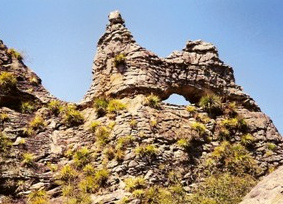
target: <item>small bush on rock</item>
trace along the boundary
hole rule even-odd
[[[114,57],[114,66],[117,67],[120,65],[124,65],[126,62],[126,58],[124,54],[122,53],[119,54]]]
[[[82,114],[77,110],[76,111],[76,107],[72,105],[68,105],[67,108],[66,106],[63,112],[64,113],[63,116],[63,121],[66,125],[70,127],[71,126],[76,126],[80,125],[84,122],[84,118]]]
[[[63,107],[58,100],[51,100],[48,104],[48,109],[56,116],[60,115],[59,114],[63,109]]]
[[[80,168],[84,166],[90,162],[91,160],[91,153],[88,148],[84,147],[81,148],[77,151],[75,152],[73,156],[74,164],[78,167]]]
[[[20,53],[13,48],[11,48],[7,50],[7,53],[11,56],[19,60],[23,60],[23,58],[21,54],[22,53]]]
[[[132,177],[125,179],[125,183],[126,185],[125,189],[130,192],[134,192],[133,191],[138,189],[142,189],[146,187],[146,181],[143,177],[139,176],[140,177]]]
[[[35,116],[32,121],[29,122],[29,127],[33,129],[33,130],[44,129],[46,126],[47,125],[43,118],[40,116]]]
[[[256,183],[253,177],[249,175],[236,176],[228,173],[220,173],[222,174],[212,175],[207,178],[194,190],[192,195],[191,195],[188,203],[212,204],[235,204],[239,203],[242,199],[250,190]]]
[[[9,148],[10,146],[11,148],[12,144],[11,140],[7,137],[5,133],[1,132],[0,133],[0,151],[1,149],[0,153],[1,152],[0,154],[4,152],[8,152],[7,151]]]
[[[1,71],[0,78],[0,90],[5,93],[8,93],[16,87],[17,81],[16,77],[12,74],[13,73],[3,71],[2,73]]]
[[[23,155],[23,159],[22,164],[26,166],[33,166],[34,164],[35,156],[31,153],[24,153]]]
[[[107,112],[110,113],[115,113],[117,116],[119,112],[125,109],[126,109],[126,105],[121,102],[121,101],[117,99],[114,99],[110,100],[108,105],[107,108]]]
[[[98,116],[98,117],[102,117],[103,116],[107,113],[107,109],[109,102],[107,99],[103,98],[96,98],[94,101],[93,105],[96,110],[96,112]]]
[[[203,108],[205,110],[211,115],[214,116],[220,114],[221,112],[222,107],[221,98],[215,95],[206,95],[201,98],[199,102],[199,106]]]
[[[153,108],[158,108],[160,107],[160,103],[161,101],[159,97],[153,94],[150,94],[150,95],[146,97],[145,101],[145,105],[147,105]]]
[[[23,101],[21,104],[21,112],[24,113],[32,113],[36,108],[34,104],[35,103],[33,103],[29,101]]]
[[[46,191],[44,190],[39,190],[31,192],[28,196],[28,204],[47,204],[51,203],[49,201],[49,197]]]

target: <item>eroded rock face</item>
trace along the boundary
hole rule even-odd
[[[0,93],[0,106],[6,106],[11,108],[19,110],[22,102],[31,102],[39,106],[50,101],[51,99],[55,99],[41,84],[41,79],[33,72],[23,63],[21,54],[13,49],[9,49],[4,45],[2,41],[0,41],[0,74],[7,73],[11,73],[16,80],[16,84],[9,90],[9,87],[1,86]]]
[[[280,167],[272,173],[264,178],[263,180],[259,182],[257,186],[252,189],[251,191],[244,199],[240,204],[282,204],[283,202],[283,197],[282,193],[283,187],[282,182],[283,184],[283,167]]]
[[[203,96],[209,93],[213,93],[224,96],[228,99],[240,101],[246,106],[252,110],[260,110],[255,103],[249,96],[242,92],[242,87],[236,86],[232,68],[221,61],[218,56],[218,52],[215,46],[200,40],[187,42],[186,46],[182,51],[174,52],[166,58],[160,58],[150,51],[149,51],[137,44],[130,32],[124,25],[124,21],[117,10],[109,15],[109,24],[104,35],[99,40],[93,66],[93,82],[90,89],[84,98],[84,102],[92,101],[96,97],[106,96],[107,97],[132,97],[137,94],[148,94],[153,93],[164,99],[168,98],[173,92],[182,95],[192,103],[196,103]],[[124,57],[124,63],[115,66],[115,58],[121,53]]]
[[[118,11],[109,14],[109,23],[105,33],[99,41],[93,67],[93,83],[81,104],[70,104],[59,101],[52,96],[42,87],[40,79],[10,50],[0,40],[0,74],[4,72],[12,73],[18,81],[9,91],[0,88],[0,145],[1,149],[0,154],[0,202],[9,203],[6,197],[12,197],[11,203],[26,203],[28,195],[43,189],[47,192],[47,196],[51,203],[57,204],[66,202],[71,199],[89,198],[91,203],[114,203],[128,197],[130,203],[142,203],[127,186],[126,179],[140,176],[145,180],[147,187],[154,186],[169,188],[176,181],[188,195],[197,183],[203,180],[207,166],[205,164],[210,154],[226,140],[232,144],[241,144],[261,169],[253,175],[257,179],[266,174],[271,170],[283,164],[283,140],[269,117],[262,113],[253,100],[236,85],[232,68],[224,64],[218,57],[217,49],[212,44],[201,41],[188,41],[186,46],[182,51],[173,53],[166,58],[160,58],[137,44],[129,31],[125,28],[124,21]],[[197,103],[202,96],[213,93],[223,96],[221,111],[214,115],[202,107],[193,104],[190,111],[184,106],[179,106],[160,102],[155,108],[147,104],[147,96],[152,93],[164,100],[173,93],[181,94],[193,103]],[[96,186],[86,187],[88,173],[95,177],[93,172],[84,169],[88,163],[94,170],[104,170],[108,172],[108,178],[100,183],[99,190]],[[94,105],[96,99],[103,97],[117,97],[125,107],[120,108],[117,104],[109,108],[109,103],[105,110],[106,114],[101,114]],[[32,111],[24,111],[22,105],[26,102],[31,102],[34,106]],[[62,176],[65,166],[71,167],[69,174]],[[224,127],[228,129],[229,135],[221,135]],[[71,186],[71,193],[66,193],[66,188]],[[83,116],[84,120],[78,118],[79,113]],[[30,159],[27,154],[33,154]],[[198,129],[193,125],[199,124]]]

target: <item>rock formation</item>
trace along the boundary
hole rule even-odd
[[[242,197],[236,196],[201,194],[198,188],[205,192],[210,186],[205,185],[215,179],[224,179],[224,185],[236,178],[239,183],[244,182],[242,187],[234,190],[241,196],[249,190],[258,179],[283,163],[282,139],[269,117],[264,114],[249,95],[245,94],[240,86],[236,85],[232,68],[222,62],[214,45],[201,41],[188,41],[185,48],[179,52],[175,52],[166,58],[161,58],[137,44],[133,38],[119,12],[111,12],[105,34],[99,40],[93,66],[93,83],[80,104],[71,104],[57,100],[44,89],[38,76],[25,66],[19,53],[0,42],[0,149],[0,203],[151,203],[238,203]],[[168,104],[158,101],[166,99],[173,93],[181,94],[192,104],[187,107]]]

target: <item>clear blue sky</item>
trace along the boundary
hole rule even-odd
[[[271,117],[282,134],[283,132],[283,84],[282,80],[283,68],[283,0],[277,0],[185,0],[181,1],[175,0],[133,0],[129,1],[119,0],[0,0],[0,38],[9,46],[24,52],[26,64],[32,68],[43,80],[43,85],[54,95],[63,100],[77,102],[81,100],[91,84],[91,67],[96,48],[96,43],[105,30],[108,13],[113,10],[120,10],[127,26],[130,30],[139,44],[161,56],[166,56],[174,50],[179,50],[183,48],[187,40],[201,39],[216,45],[222,60],[234,68],[237,84],[244,87],[244,91],[253,97],[265,113]]]

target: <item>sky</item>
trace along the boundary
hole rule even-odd
[[[180,50],[185,47],[186,41],[200,39],[214,44],[219,52],[220,59],[233,68],[237,84],[243,87],[245,92],[252,96],[264,112],[272,119],[279,131],[283,134],[283,83],[281,79],[283,74],[283,0],[277,0],[191,0],[134,0],[128,1],[122,0],[0,0],[0,38],[8,47],[12,47],[22,52],[25,58],[25,62],[32,70],[36,72],[43,81],[43,85],[54,95],[60,99],[72,102],[79,102],[90,86],[92,77],[91,71],[92,63],[96,50],[96,43],[102,35],[108,22],[108,13],[114,10],[119,10],[126,22],[126,26],[132,33],[137,42],[142,46],[162,57],[167,57],[173,50]],[[184,100],[176,97],[169,100],[176,104],[184,104]]]

